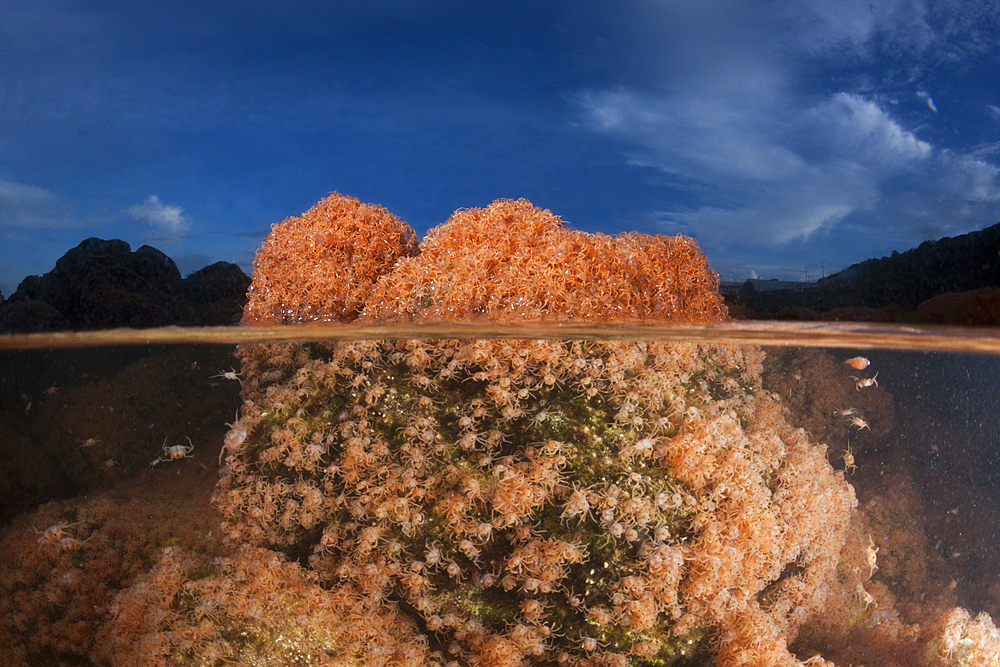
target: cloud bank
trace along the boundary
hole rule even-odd
[[[0,179],[0,226],[33,229],[58,228],[72,226],[74,222],[70,204],[62,197],[42,187]]]
[[[710,256],[734,256],[734,248],[755,249],[764,254],[810,247],[815,259],[835,245],[843,247],[863,229],[877,240],[905,243],[980,228],[1000,219],[1000,172],[995,161],[996,143],[958,146],[941,123],[956,123],[955,114],[927,84],[938,66],[953,65],[961,42],[966,60],[988,49],[978,21],[953,22],[942,5],[954,10],[975,5],[979,15],[998,16],[997,10],[978,3],[873,3],[794,2],[777,14],[772,6],[757,21],[725,2],[717,3],[723,27],[691,26],[686,10],[663,9],[657,26],[668,42],[679,25],[678,48],[663,47],[663,74],[656,83],[584,89],[571,96],[583,128],[620,141],[623,163],[654,173],[643,177],[660,189],[663,206],[650,214],[662,231],[694,233]],[[997,119],[996,105],[985,104],[988,115]],[[881,69],[882,80],[872,78]]]

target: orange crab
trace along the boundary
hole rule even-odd
[[[862,370],[866,368],[871,364],[870,360],[865,357],[858,356],[846,360],[843,362],[858,370]]]
[[[872,362],[868,361],[868,357],[852,357],[849,359],[844,359],[844,363],[851,367],[862,371],[870,366]]]

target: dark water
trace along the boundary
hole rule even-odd
[[[50,501],[108,493],[139,494],[129,486],[139,481],[154,500],[174,504],[178,493],[207,499],[219,475],[219,456],[224,436],[241,403],[237,342],[424,338],[633,339],[762,345],[768,353],[762,387],[781,396],[789,411],[788,420],[828,447],[828,459],[854,485],[862,514],[881,517],[892,503],[906,522],[880,537],[887,581],[905,614],[907,600],[945,591],[972,613],[1000,614],[1000,534],[1000,335],[993,329],[929,329],[864,325],[744,323],[711,327],[618,326],[501,327],[480,325],[371,328],[343,326],[272,329],[167,329],[0,337],[0,504],[2,525]],[[920,559],[926,573],[917,585],[891,569],[893,539]],[[193,449],[185,459],[164,461],[164,447],[190,444]],[[841,363],[853,356],[866,356],[872,365],[861,372]],[[853,409],[864,421],[864,428],[833,412]],[[853,377],[877,379],[877,386],[855,387]],[[846,451],[853,453],[855,468],[844,465]]]
[[[892,431],[865,440],[871,430],[866,428],[852,440],[860,464],[871,459],[881,478],[904,465],[929,478],[922,486],[935,491],[928,502],[942,506],[961,500],[966,509],[951,513],[941,528],[950,540],[993,538],[992,524],[945,531],[948,525],[993,518],[992,508],[1000,489],[1000,333],[993,329],[913,327],[840,323],[753,322],[711,326],[610,325],[540,325],[515,327],[477,324],[374,327],[331,325],[276,328],[178,328],[0,336],[0,425],[4,472],[3,521],[42,502],[93,491],[140,470],[159,455],[165,437],[169,445],[203,440],[217,457],[222,436],[240,403],[240,383],[224,373],[236,371],[235,343],[258,342],[408,338],[633,339],[764,345],[773,356],[795,354],[794,350],[819,349],[838,359],[864,354],[872,362],[868,373],[845,368],[844,374],[877,375],[878,387],[891,394],[897,417]],[[937,550],[950,559],[969,551],[942,538]],[[872,471],[862,470],[850,479],[863,496]],[[999,564],[985,548],[991,539],[983,539],[974,560]],[[839,452],[847,443],[829,442],[830,449]]]

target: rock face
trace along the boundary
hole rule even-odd
[[[249,280],[236,265],[225,263],[215,264],[183,279],[173,261],[162,252],[149,246],[143,246],[133,252],[125,241],[92,238],[84,241],[59,259],[54,269],[43,276],[28,276],[0,310],[0,331],[35,331],[65,329],[96,329],[127,326],[138,328],[171,325],[231,325],[242,309]]]

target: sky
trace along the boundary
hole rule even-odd
[[[423,235],[457,209],[487,206],[497,198],[524,198],[558,215],[574,229],[607,233],[686,234],[695,238],[722,279],[816,280],[857,262],[908,250],[927,240],[979,230],[1000,221],[1000,8],[994,0],[863,1],[623,0],[617,2],[488,0],[273,2],[193,0],[5,0],[0,6],[0,289],[8,297],[26,275],[46,273],[65,252],[91,236],[156,247],[175,260],[183,276],[217,260],[236,262],[249,274],[254,253],[273,224],[299,214],[334,190],[385,207]]]

